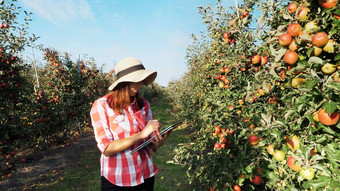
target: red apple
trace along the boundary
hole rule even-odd
[[[249,137],[249,142],[250,146],[255,146],[258,142],[258,137],[253,135]]]
[[[216,73],[214,77],[216,80],[219,80],[221,76],[219,76],[221,75]]]
[[[296,15],[296,17],[300,19],[302,21],[306,21],[308,18],[308,14],[310,10],[310,9],[306,7],[300,7]]]
[[[293,156],[289,156],[287,160],[287,163],[288,167],[295,171],[300,171],[301,169],[301,164],[296,161],[296,160]]]
[[[318,114],[319,119],[322,124],[329,126],[337,124],[339,121],[340,115],[338,111],[334,111],[332,114],[326,113],[328,112],[324,109],[321,109]]]
[[[328,35],[324,32],[319,32],[315,34],[312,38],[312,44],[317,47],[321,48],[325,46],[328,42]]]
[[[229,67],[225,67],[224,70],[225,73],[227,73],[232,69]]]
[[[291,35],[287,33],[283,34],[279,37],[279,41],[278,39],[280,45],[283,46],[287,46],[291,44],[293,40]]]
[[[288,34],[289,34],[293,37],[295,37],[299,35],[301,31],[301,25],[297,23],[293,23],[289,25],[287,29]]]
[[[218,134],[219,133],[221,132],[220,126],[215,126],[214,128],[214,132]]]
[[[217,149],[221,148],[221,145],[219,143],[215,143],[214,146],[215,149]]]
[[[293,3],[289,4],[287,8],[289,13],[291,14],[296,12],[297,8],[297,4],[295,2],[291,2]]]
[[[252,64],[257,64],[261,62],[261,56],[257,54],[255,56],[254,54],[251,58]]]
[[[250,178],[251,182],[252,182],[256,185],[260,185],[262,180],[260,176],[256,175],[254,175],[254,176],[251,180]]]
[[[225,32],[223,35],[224,40],[225,39],[228,39],[230,35],[229,33]]]
[[[230,105],[228,108],[229,111],[233,110],[234,108],[235,110],[235,106],[234,105]]]
[[[220,147],[223,149],[225,149],[226,145],[227,144],[223,143],[219,145],[221,146]]]
[[[249,12],[247,10],[243,9],[242,12],[241,19],[242,19],[248,16],[249,14]]]
[[[338,1],[339,0],[318,0],[318,4],[326,9],[329,9],[335,7]]]
[[[233,188],[233,191],[241,191],[241,189],[239,185],[235,185]]]
[[[284,60],[287,64],[293,65],[297,62],[299,58],[297,53],[293,51],[288,51],[285,53]]]
[[[268,60],[267,56],[261,56],[261,65],[265,65],[268,61]]]

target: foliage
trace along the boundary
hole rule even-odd
[[[203,16],[203,21],[207,26],[208,34],[200,39],[194,37],[194,44],[188,48],[188,63],[189,71],[183,79],[170,84],[168,89],[176,107],[180,109],[181,116],[191,123],[195,134],[192,138],[193,144],[189,147],[183,147],[178,157],[188,167],[187,174],[193,184],[198,185],[197,189],[231,190],[234,185],[240,185],[243,190],[290,190],[313,189],[334,190],[339,187],[339,168],[338,153],[340,123],[336,120],[340,108],[339,95],[339,19],[335,16],[339,14],[339,5],[329,9],[323,8],[320,4],[305,0],[296,1],[298,11],[289,13],[287,6],[292,2],[270,1],[246,1],[230,10],[236,10],[232,13],[228,13],[219,1],[214,7],[200,7],[199,11]],[[285,55],[291,47],[279,45],[279,37],[286,32],[290,23],[300,23],[302,32],[292,38],[299,48],[289,50],[297,53],[298,61],[294,64],[289,64]],[[318,32],[324,32],[334,42],[328,50],[324,44],[320,55],[315,52],[315,43],[311,38]],[[320,108],[325,108],[328,114],[333,114],[334,124],[324,124],[319,113]],[[299,16],[304,6],[310,10],[307,19]],[[287,157],[292,156],[297,160],[291,164],[302,166],[294,171]],[[307,23],[317,21],[317,27],[310,29]],[[256,18],[254,13],[257,8],[263,13]],[[274,145],[273,153],[267,150],[268,145]],[[326,62],[331,64],[331,70],[325,69]],[[257,28],[253,27],[255,20]],[[251,138],[256,137],[256,142]]]
[[[160,95],[163,91],[163,89],[160,85],[155,82],[153,82],[153,83],[147,86],[145,86],[139,90],[139,94],[142,95],[140,96],[150,101],[154,98],[155,98]]]
[[[33,34],[30,38],[27,31],[30,18],[28,13],[24,11],[24,24],[19,24],[21,9],[15,5],[16,1],[0,1],[1,20],[0,27],[1,42],[0,47],[0,130],[1,134],[0,139],[0,160],[1,178],[9,177],[16,162],[26,159],[19,159],[17,153],[29,147],[33,147],[37,149],[46,149],[52,144],[60,143],[69,145],[76,141],[84,128],[88,127],[90,122],[89,111],[94,100],[106,94],[108,85],[112,82],[112,75],[103,73],[102,69],[98,69],[93,60],[89,59],[84,59],[75,64],[67,53],[62,54],[57,51],[50,48],[46,48],[42,49],[46,62],[41,68],[32,68],[21,58],[21,52],[26,47],[31,45],[37,39]],[[35,77],[39,76],[39,82]],[[36,69],[37,76],[34,74]]]
[[[21,10],[16,7],[14,3],[1,1],[0,6],[1,15],[0,32],[1,39],[0,44],[0,111],[1,109],[0,118],[0,130],[1,134],[0,141],[0,155],[4,156],[0,160],[9,159],[15,155],[15,145],[18,145],[19,140],[24,140],[27,135],[26,128],[27,130],[28,125],[22,117],[29,113],[31,105],[29,101],[33,93],[33,89],[27,77],[27,72],[30,68],[24,63],[22,59],[18,56],[21,50],[34,39],[28,36],[26,31],[29,20],[29,14],[26,14],[23,25],[17,24],[18,16]]]

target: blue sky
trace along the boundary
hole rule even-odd
[[[114,68],[114,64],[126,57],[131,56],[139,58],[147,69],[158,71],[158,76],[156,82],[163,86],[167,86],[168,82],[175,79],[179,79],[187,70],[185,59],[187,46],[191,44],[190,34],[200,35],[200,32],[205,30],[201,16],[198,12],[198,6],[205,6],[209,3],[214,4],[217,0],[98,0],[17,0],[23,9],[33,13],[32,20],[29,31],[39,37],[38,44],[42,44],[46,47],[51,47],[63,52],[69,52],[75,62],[79,55],[81,59],[86,55],[95,59],[97,66],[105,65],[104,69],[105,73]],[[225,8],[234,5],[234,0],[224,0]],[[38,51],[34,54],[41,54]],[[27,57],[31,57],[28,52]]]

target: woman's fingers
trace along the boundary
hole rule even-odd
[[[151,137],[150,141],[157,146],[160,146],[164,144],[165,140],[165,138],[163,137],[162,136],[159,132],[158,130],[154,132],[154,141]],[[165,135],[164,136],[168,136],[166,135]]]
[[[159,130],[159,128],[160,124],[158,120],[150,120],[143,131],[143,137],[145,138],[147,137],[154,132]]]
[[[153,133],[153,138],[150,138],[150,142],[154,144],[157,148],[158,147],[162,146],[171,132],[171,131],[166,132],[163,136],[160,134],[159,129],[161,125],[158,120],[150,120],[148,124],[150,127],[151,133],[149,134]]]
[[[166,132],[165,133],[163,137],[163,139],[165,139],[166,140],[169,135],[171,131],[169,133],[168,131]]]

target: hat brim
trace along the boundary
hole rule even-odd
[[[156,71],[144,70],[139,70],[134,72],[133,72],[122,77],[115,81],[108,89],[110,90],[114,90],[117,86],[119,84],[123,82],[138,82],[143,81],[144,85],[150,85],[155,79],[157,75],[157,73]]]

